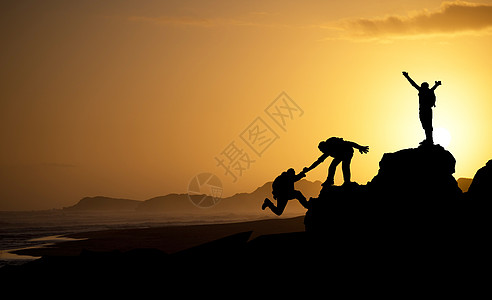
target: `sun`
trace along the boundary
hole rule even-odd
[[[438,144],[445,148],[450,144],[451,139],[451,135],[448,130],[442,127],[439,127],[434,130],[433,135],[435,144]]]

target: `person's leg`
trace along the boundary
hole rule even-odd
[[[433,144],[433,132],[432,128],[425,130],[426,140],[429,144]]]
[[[292,199],[297,199],[302,206],[307,209],[309,209],[309,203],[306,199],[304,195],[300,191],[296,190],[294,190],[294,194],[293,192],[294,198]]]
[[[263,203],[261,208],[263,209],[261,210],[265,210],[267,207],[271,207],[269,206],[274,204],[267,198],[266,197]]]
[[[351,172],[350,167],[352,156],[352,155],[349,157],[345,158],[342,162],[342,169],[344,181],[344,184],[347,184],[351,182]]]
[[[282,214],[287,204],[287,200],[281,198],[277,199],[277,206],[274,205],[272,201],[267,198],[266,197],[262,206],[262,209],[265,209],[266,207],[270,208],[272,212],[279,216]]]
[[[432,114],[432,110],[431,108],[428,112],[427,121],[426,138],[429,142],[431,144],[433,144],[433,129],[432,120],[433,116]]]
[[[334,158],[329,167],[328,172],[328,176],[326,180],[323,184],[323,185],[327,184],[329,185],[333,185],[334,183],[334,178],[337,166],[340,164],[341,160],[337,158]]]
[[[424,109],[426,110],[421,110],[419,114],[420,120],[426,136],[426,143],[433,144],[433,136],[432,115],[432,109]]]

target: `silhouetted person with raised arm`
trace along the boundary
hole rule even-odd
[[[436,97],[434,91],[440,84],[441,86],[441,81],[436,81],[433,87],[429,89],[429,85],[427,82],[423,82],[420,86],[415,83],[409,76],[407,72],[402,72],[405,77],[410,83],[414,87],[419,91],[419,117],[423,128],[425,132],[426,138],[421,144],[433,145],[433,137],[432,114],[432,107],[435,107]]]
[[[262,206],[262,210],[265,210],[266,207],[270,208],[272,212],[279,216],[282,214],[289,200],[296,199],[300,202],[303,207],[308,208],[308,202],[304,196],[300,191],[294,189],[294,183],[302,178],[306,176],[304,172],[300,172],[297,176],[294,169],[290,168],[277,177],[272,184],[272,192],[273,198],[277,200],[277,205],[275,206],[272,201],[267,198],[266,197]]]
[[[326,180],[322,185],[325,186],[334,184],[334,178],[337,166],[342,162],[342,169],[344,181],[344,185],[351,184],[351,176],[350,165],[354,152],[353,148],[357,149],[362,154],[369,152],[369,146],[362,146],[354,142],[346,141],[341,138],[336,137],[332,137],[319,143],[318,148],[323,154],[309,167],[304,168],[302,172],[306,173],[316,167],[331,155],[333,158],[328,170],[328,176]]]

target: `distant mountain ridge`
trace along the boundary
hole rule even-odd
[[[187,194],[178,194],[174,193],[163,196],[156,197],[143,201],[127,199],[121,199],[101,196],[93,197],[86,197],[82,199],[76,204],[72,206],[63,208],[64,210],[71,211],[125,211],[148,212],[192,213],[207,213],[228,212],[233,213],[237,212],[244,213],[257,213],[261,212],[261,206],[265,198],[272,198],[272,182],[268,182],[249,193],[238,193],[232,196],[221,199],[215,206],[208,208],[201,208],[194,205],[190,200]],[[317,196],[321,188],[321,181],[315,181],[313,182],[303,179],[295,184],[295,188],[299,190],[308,198]],[[304,213],[306,210],[295,201],[289,202],[289,211]],[[191,197],[201,197],[201,195],[194,195]]]
[[[75,211],[119,211],[134,210],[140,205],[142,201],[126,199],[114,198],[100,196],[94,197],[86,197],[80,200],[76,205],[69,207],[65,207],[64,210]]]
[[[119,212],[123,211],[152,212],[189,213],[239,212],[244,213],[256,213],[261,212],[260,208],[265,198],[271,198],[272,182],[268,182],[249,193],[238,193],[232,196],[221,199],[218,204],[210,208],[199,208],[192,204],[187,194],[182,194],[172,193],[167,195],[154,197],[144,201],[100,196],[83,198],[76,204],[72,206],[63,208],[64,210],[71,211],[104,211],[108,212],[112,211]],[[295,187],[303,193],[308,200],[311,197],[317,197],[321,189],[321,181],[316,181],[312,182],[304,179],[296,183]],[[468,178],[460,178],[456,181],[463,192],[467,192],[472,180]],[[302,213],[306,210],[296,201],[292,201],[288,205],[290,212]],[[194,195],[191,197],[202,197],[202,195]]]
[[[467,192],[473,180],[472,178],[459,178],[457,181],[459,187],[464,193]]]

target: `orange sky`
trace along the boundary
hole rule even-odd
[[[457,160],[455,177],[470,177],[492,157],[492,90],[489,83],[492,73],[492,1],[453,2],[408,0],[399,1],[94,1],[3,1],[0,10],[0,138],[2,142],[0,161],[0,210],[49,209],[72,205],[82,197],[100,195],[144,200],[173,192],[184,193],[191,178],[201,172],[213,172],[222,180],[225,196],[252,190],[290,167],[300,170],[319,157],[318,142],[334,135],[371,147],[367,155],[355,154],[352,163],[353,180],[364,184],[377,173],[379,161],[384,153],[416,146],[425,137],[418,118],[418,95],[400,73],[407,70],[416,82],[441,80],[443,85],[436,90],[437,106],[434,110],[434,127],[445,127],[453,137],[448,148]],[[231,142],[248,154],[252,163],[235,182],[216,162]],[[258,118],[268,125],[278,136],[259,157],[240,136]],[[284,132],[264,110],[284,91],[304,113],[287,121]],[[308,174],[308,180],[325,180],[330,159]],[[338,173],[335,182],[342,183]]]

